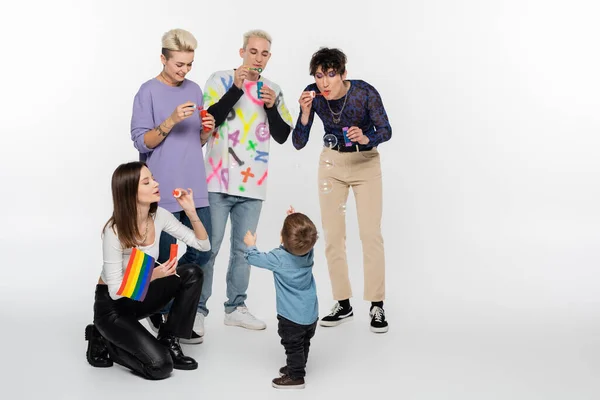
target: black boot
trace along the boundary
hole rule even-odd
[[[91,324],[86,326],[85,333],[85,338],[88,343],[86,354],[86,357],[89,364],[95,367],[102,368],[113,366],[113,361],[109,358],[109,354],[103,338],[94,325]]]
[[[181,370],[192,370],[197,369],[198,363],[192,358],[184,355],[180,346],[179,339],[171,335],[164,335],[166,336],[159,335],[158,339],[160,343],[164,345],[169,350],[171,357],[173,361],[173,368]]]

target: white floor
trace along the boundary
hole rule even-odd
[[[494,399],[589,400],[600,398],[600,342],[597,331],[578,323],[575,317],[568,320],[538,320],[505,316],[468,315],[458,312],[448,314],[446,318],[428,319],[435,315],[423,309],[418,314],[398,301],[386,303],[391,326],[387,334],[378,335],[368,332],[367,303],[355,301],[356,320],[335,328],[319,328],[312,345],[304,390],[282,393],[269,385],[284,362],[284,354],[276,332],[276,320],[273,314],[267,315],[272,303],[252,308],[257,315],[266,316],[267,330],[259,332],[224,326],[221,313],[215,312],[207,318],[205,343],[185,346],[184,350],[200,362],[196,371],[175,371],[171,378],[157,382],[145,381],[117,365],[107,369],[94,369],[85,360],[84,326],[91,320],[90,304],[47,303],[43,305],[31,303],[2,307],[2,387],[7,399],[36,399],[48,397],[54,399],[158,399],[301,398],[319,399],[356,398],[490,400]],[[330,304],[322,304],[323,314]]]
[[[595,242],[529,240],[513,235],[496,236],[444,231],[444,225],[400,237],[393,230],[386,231],[387,291],[385,307],[391,328],[387,334],[372,334],[368,328],[368,303],[362,301],[362,270],[356,218],[350,215],[348,242],[355,320],[335,328],[319,328],[312,344],[304,390],[283,392],[272,388],[270,383],[286,360],[277,335],[273,278],[271,272],[252,268],[247,304],[253,313],[268,322],[267,330],[257,332],[223,325],[222,303],[225,299],[225,258],[230,248],[225,243],[217,263],[204,344],[183,346],[185,352],[200,362],[196,371],[175,371],[171,378],[157,382],[145,381],[119,366],[106,369],[91,368],[85,360],[84,328],[92,319],[93,291],[101,267],[99,231],[88,228],[82,236],[49,238],[30,249],[14,238],[3,262],[3,278],[0,282],[1,399],[204,399],[264,399],[268,398],[446,400],[600,400],[600,303]],[[321,316],[327,315],[332,302],[322,240],[315,249],[315,273]],[[273,229],[263,229],[259,245],[266,251],[278,237],[275,218],[266,212],[262,224]]]

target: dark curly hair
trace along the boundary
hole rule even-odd
[[[336,48],[331,48],[323,47],[313,54],[310,63],[310,75],[314,76],[318,68],[321,67],[322,71],[325,72],[332,68],[337,74],[343,75],[346,70],[347,57],[342,51]]]

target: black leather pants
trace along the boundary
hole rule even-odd
[[[167,321],[161,328],[159,335],[164,336],[171,335],[182,338],[190,338],[203,283],[203,276],[200,267],[194,264],[186,264],[177,266],[177,274],[181,277],[173,276],[157,279],[151,282],[146,296],[143,302],[135,301],[128,298],[112,299],[109,295],[107,285],[97,285],[94,306],[94,324],[106,341],[111,360],[124,366],[149,379],[164,379],[173,371],[173,363],[169,351],[138,321],[159,311],[168,303],[173,300]]]

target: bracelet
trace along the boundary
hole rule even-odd
[[[196,219],[198,220],[190,220],[191,223],[198,222],[200,222],[200,219]]]

